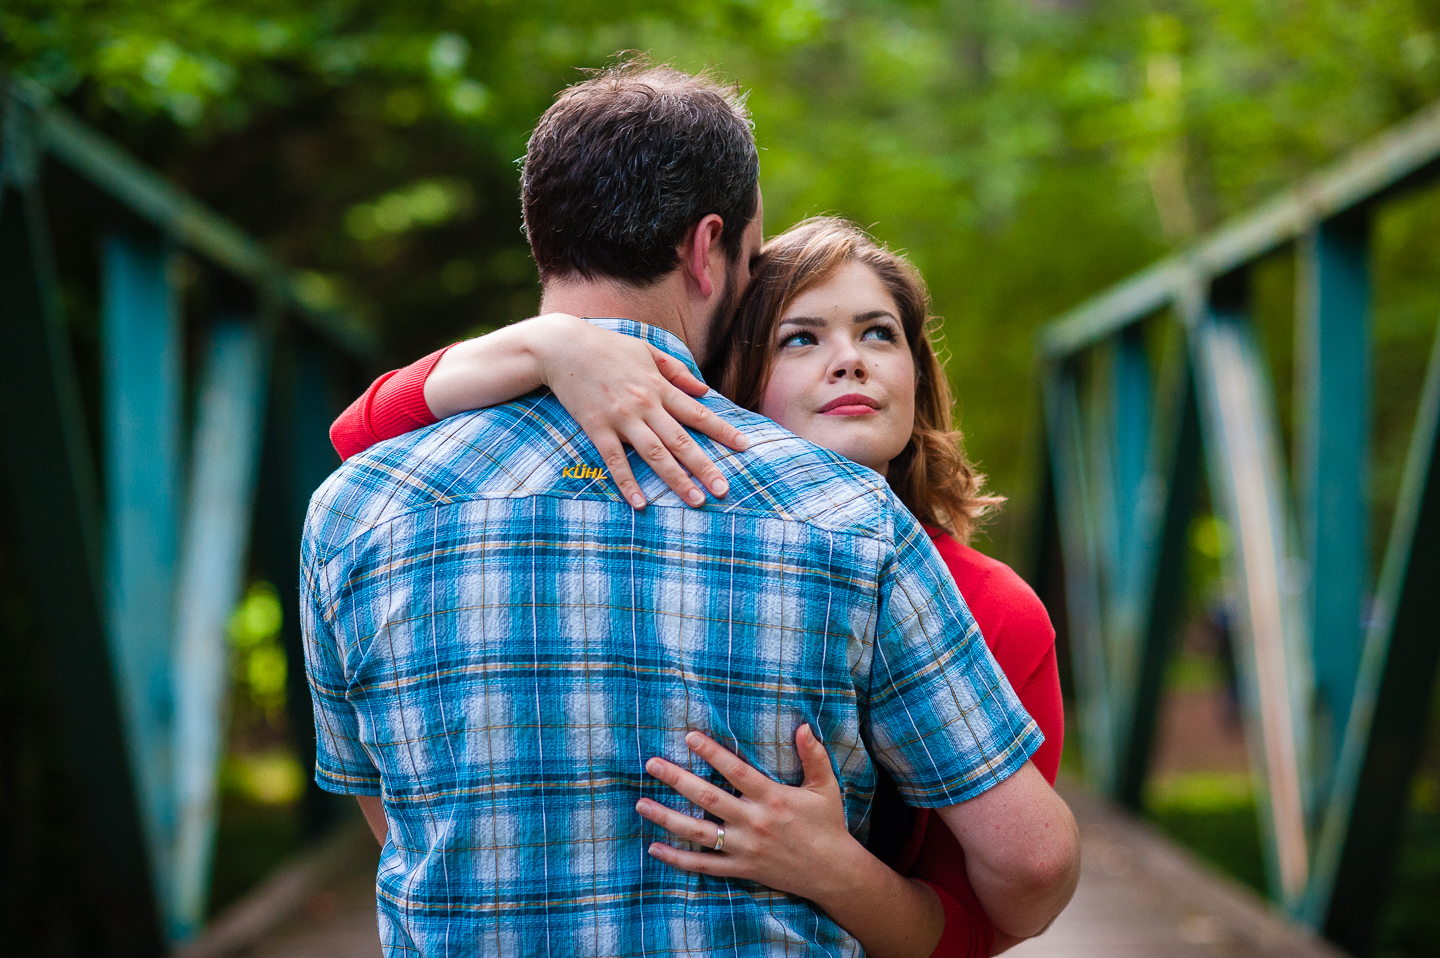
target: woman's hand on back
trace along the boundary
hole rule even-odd
[[[425,400],[438,418],[510,400],[538,385],[548,386],[589,437],[623,496],[637,509],[647,502],[632,472],[624,447],[630,445],[682,500],[699,507],[706,499],[691,476],[718,498],[729,491],[720,470],[686,431],[687,426],[739,452],[748,446],[747,438],[695,399],[709,390],[684,364],[641,339],[606,330],[569,314],[551,313],[452,347],[434,368],[425,384]],[[523,379],[497,382],[495,339],[512,338],[511,348],[525,355]]]
[[[877,958],[927,958],[934,950],[944,928],[945,912],[933,888],[901,876],[869,852],[849,833],[840,788],[826,751],[807,723],[796,732],[796,746],[804,771],[803,784],[794,787],[775,782],[697,730],[687,734],[686,744],[741,792],[738,797],[659,757],[647,761],[646,770],[718,819],[723,825],[683,814],[646,798],[637,803],[637,812],[679,838],[714,850],[722,826],[724,830],[723,848],[718,851],[687,851],[659,842],[651,843],[649,854],[684,871],[751,880],[771,888],[809,899],[859,940],[867,955]]]
[[[725,832],[723,853],[685,851],[657,841],[650,846],[649,854],[679,869],[713,875],[746,879],[822,903],[833,895],[835,883],[848,881],[849,863],[869,854],[848,831],[839,785],[825,750],[806,723],[797,731],[796,745],[804,771],[804,782],[797,787],[775,782],[697,730],[687,734],[687,745],[742,793],[738,797],[659,757],[648,760],[646,771],[722,821]],[[719,826],[714,822],[689,816],[648,799],[641,799],[636,811],[681,840],[714,848]]]

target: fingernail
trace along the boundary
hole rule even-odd
[[[748,437],[742,433],[737,433],[732,447],[739,451],[743,451],[747,449],[749,445]]]
[[[705,500],[704,494],[698,489],[692,489],[686,494],[686,498],[692,506],[699,506],[703,504]]]
[[[723,479],[716,479],[710,487],[713,494],[718,497],[724,497],[728,492],[728,483]]]
[[[637,493],[631,497],[630,501],[633,507],[637,509],[643,509],[646,503],[645,497],[642,495]]]
[[[645,767],[647,772],[653,775],[657,775],[661,768],[659,761],[653,758],[646,762]]]
[[[696,731],[689,732],[685,739],[687,746],[694,750],[698,749],[703,744],[703,738],[700,733]]]

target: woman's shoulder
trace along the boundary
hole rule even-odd
[[[1028,610],[1041,614],[1048,620],[1043,604],[1029,584],[1007,564],[960,542],[943,529],[926,525],[926,531],[959,585],[983,585],[988,599],[1002,599],[1017,602]]]
[[[1022,658],[1039,660],[1054,643],[1055,632],[1045,606],[1028,583],[1007,564],[960,542],[940,528],[927,526],[926,530],[947,566],[989,645],[1000,659],[1002,650],[1020,654]]]

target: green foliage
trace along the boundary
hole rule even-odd
[[[237,710],[242,716],[250,709],[256,709],[274,722],[285,707],[286,694],[287,660],[280,639],[283,611],[275,587],[266,581],[253,584],[232,615],[228,632],[232,650],[231,668],[236,690],[243,699]]]
[[[1233,878],[1240,881],[1262,895],[1267,894],[1254,791],[1248,775],[1225,773],[1189,773],[1152,785],[1146,798],[1146,813],[1161,829]]]
[[[347,305],[378,327],[397,362],[451,339],[531,313],[538,293],[519,226],[515,164],[533,122],[556,91],[622,49],[640,49],[690,68],[713,65],[751,90],[771,232],[806,214],[829,210],[852,216],[913,256],[932,283],[973,452],[1014,502],[996,533],[1022,518],[1036,440],[1031,338],[1038,324],[1440,96],[1440,7],[1424,0],[718,0],[709,2],[452,0],[404,4],[364,0],[148,0],[13,0],[0,11],[0,65],[34,77],[306,271],[306,287],[317,303]]]

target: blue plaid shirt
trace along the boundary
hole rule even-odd
[[[618,494],[594,448],[553,396],[542,391],[499,407],[459,416],[373,447],[338,470],[313,496],[302,545],[302,617],[317,726],[317,780],[326,790],[383,797],[389,832],[377,877],[380,932],[387,955],[859,955],[860,945],[807,901],[749,883],[680,872],[649,857],[647,845],[668,836],[633,810],[642,795],[698,816],[703,812],[644,773],[643,762],[657,754],[723,784],[683,743],[687,730],[702,729],[778,781],[802,781],[793,735],[808,720],[831,749],[852,832],[865,835],[878,760],[914,806],[948,806],[975,796],[1019,769],[1042,739],[989,654],[965,605],[924,531],[877,474],[805,441],[711,392],[702,402],[751,436],[750,450],[737,455],[697,435],[731,484],[726,499],[691,509],[634,459],[650,506],[637,513]],[[626,320],[598,324],[642,338],[697,369],[678,338]]]

